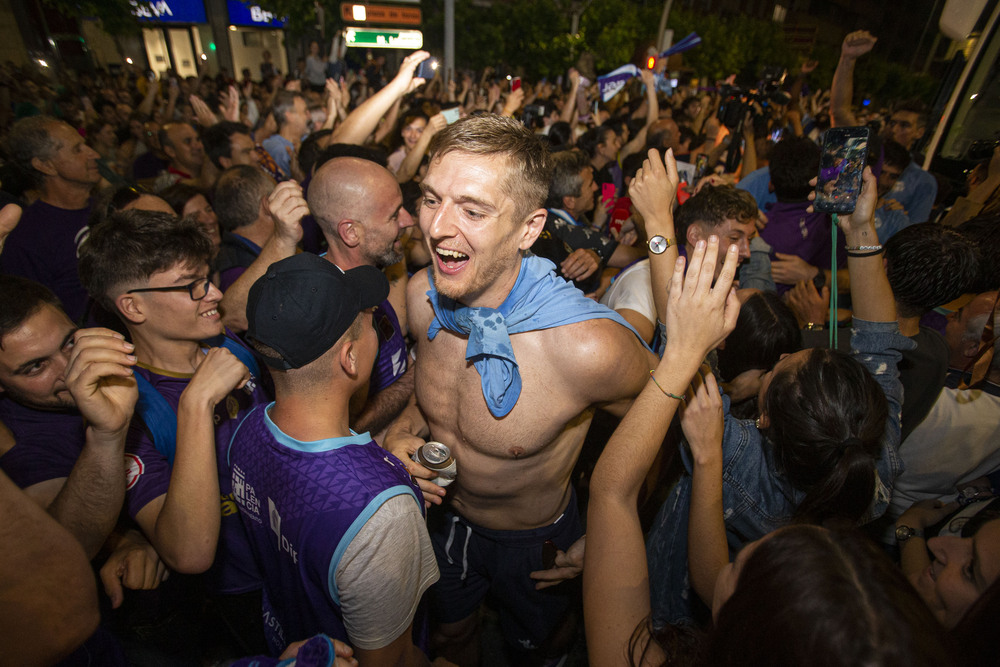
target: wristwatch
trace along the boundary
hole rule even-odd
[[[915,529],[905,525],[898,525],[895,529],[895,537],[898,544],[902,544],[912,537],[923,538],[923,530]]]
[[[660,235],[655,235],[649,239],[647,243],[649,249],[653,254],[658,255],[666,251],[671,245],[675,245],[676,241],[673,239],[668,239]]]

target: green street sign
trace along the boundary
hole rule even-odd
[[[423,44],[422,32],[418,30],[359,28],[351,27],[344,30],[346,46],[351,47],[407,49],[420,49]]]

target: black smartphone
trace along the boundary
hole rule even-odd
[[[867,126],[832,128],[825,132],[821,155],[820,166],[814,205],[815,210],[830,213],[850,213],[854,211],[862,183],[862,174],[866,165],[870,130]]]
[[[429,83],[434,78],[438,63],[437,59],[433,58],[428,58],[419,64],[415,74],[416,77],[422,78]]]

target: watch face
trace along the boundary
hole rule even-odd
[[[650,238],[648,243],[651,251],[655,254],[661,254],[666,250],[667,246],[666,240],[663,236],[657,235]]]
[[[914,532],[910,527],[906,526],[900,526],[896,528],[895,533],[896,539],[900,541],[905,540],[912,536]]]

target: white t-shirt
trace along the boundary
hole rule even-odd
[[[601,303],[616,311],[627,309],[637,312],[649,320],[652,325],[656,324],[657,319],[651,284],[649,259],[642,259],[617,275],[612,284],[601,299]]]
[[[439,571],[423,517],[412,496],[406,494],[391,497],[369,519],[351,542],[340,561],[335,575],[345,627],[353,645],[365,651],[384,647],[400,636],[411,623],[420,599],[428,587],[439,579]]]
[[[888,514],[897,518],[916,501],[956,494],[956,485],[990,473],[1000,468],[1000,398],[978,389],[964,390],[944,388],[925,419],[917,426],[900,446],[899,453],[905,465],[904,472],[896,479]]]

